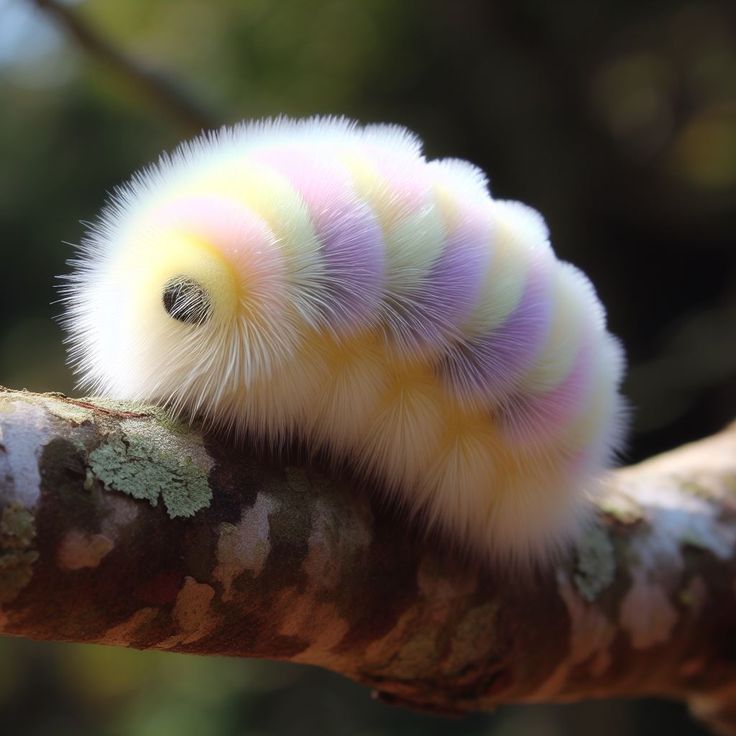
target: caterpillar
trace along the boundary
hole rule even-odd
[[[198,416],[219,429],[260,438],[273,447],[296,439],[380,483],[412,522],[444,533],[455,545],[485,559],[543,560],[570,542],[579,531],[600,479],[622,443],[625,409],[619,390],[625,363],[621,346],[607,330],[605,312],[588,278],[575,267],[556,258],[543,217],[527,205],[492,198],[483,171],[459,159],[426,160],[419,137],[399,125],[360,125],[347,119],[318,117],[304,120],[279,119],[245,123],[201,135],[137,174],[114,193],[86,235],[63,288],[70,359],[84,387],[104,396],[160,403],[179,415]]]

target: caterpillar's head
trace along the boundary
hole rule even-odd
[[[174,409],[213,414],[253,381],[267,376],[291,350],[290,339],[298,330],[282,329],[289,318],[284,309],[282,267],[272,233],[261,219],[243,209],[199,196],[152,208],[140,216],[119,219],[115,211],[104,213],[102,225],[93,230],[66,288],[70,353],[84,387],[111,397],[165,403]]]

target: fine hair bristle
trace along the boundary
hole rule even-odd
[[[555,256],[543,217],[525,204],[492,198],[484,172],[458,159],[425,160],[420,138],[399,125],[361,125],[343,117],[279,118],[223,128],[184,143],[117,189],[88,231],[62,287],[70,359],[85,390],[113,397],[158,403],[183,416],[202,418],[206,426],[277,449],[297,440],[376,483],[406,516],[407,524],[473,559],[530,569],[562,553],[584,526],[601,477],[622,445],[626,411],[619,392],[624,366],[623,350],[606,329],[606,315],[587,276]]]

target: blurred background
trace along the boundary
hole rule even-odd
[[[73,379],[65,365],[54,283],[84,231],[80,221],[93,219],[106,194],[137,168],[202,127],[273,114],[341,113],[364,120],[404,123],[425,138],[428,156],[465,156],[489,172],[493,195],[526,201],[546,215],[558,255],[579,265],[592,279],[608,309],[610,327],[625,343],[631,364],[625,389],[634,410],[628,463],[719,429],[736,415],[736,10],[734,2],[591,0],[587,2],[460,0],[95,0],[87,2],[0,0],[0,385],[73,393]],[[448,720],[403,711],[372,701],[368,692],[331,674],[289,665],[4,640],[0,640],[0,731],[4,734],[202,735],[319,734],[451,734],[499,736],[668,733],[677,736],[703,734],[679,705],[648,701],[504,708],[495,714]],[[150,91],[151,72],[165,79],[169,101]]]

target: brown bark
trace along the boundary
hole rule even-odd
[[[198,653],[286,659],[326,667],[371,686],[387,699],[431,710],[460,712],[514,702],[562,702],[588,698],[655,695],[685,699],[723,733],[736,733],[732,693],[736,693],[736,428],[613,474],[592,528],[560,562],[534,573],[477,568],[451,555],[439,539],[420,540],[404,519],[372,499],[371,491],[294,458],[268,459],[249,449],[232,447],[172,421],[158,409],[75,400],[0,389],[0,630],[12,635]]]

